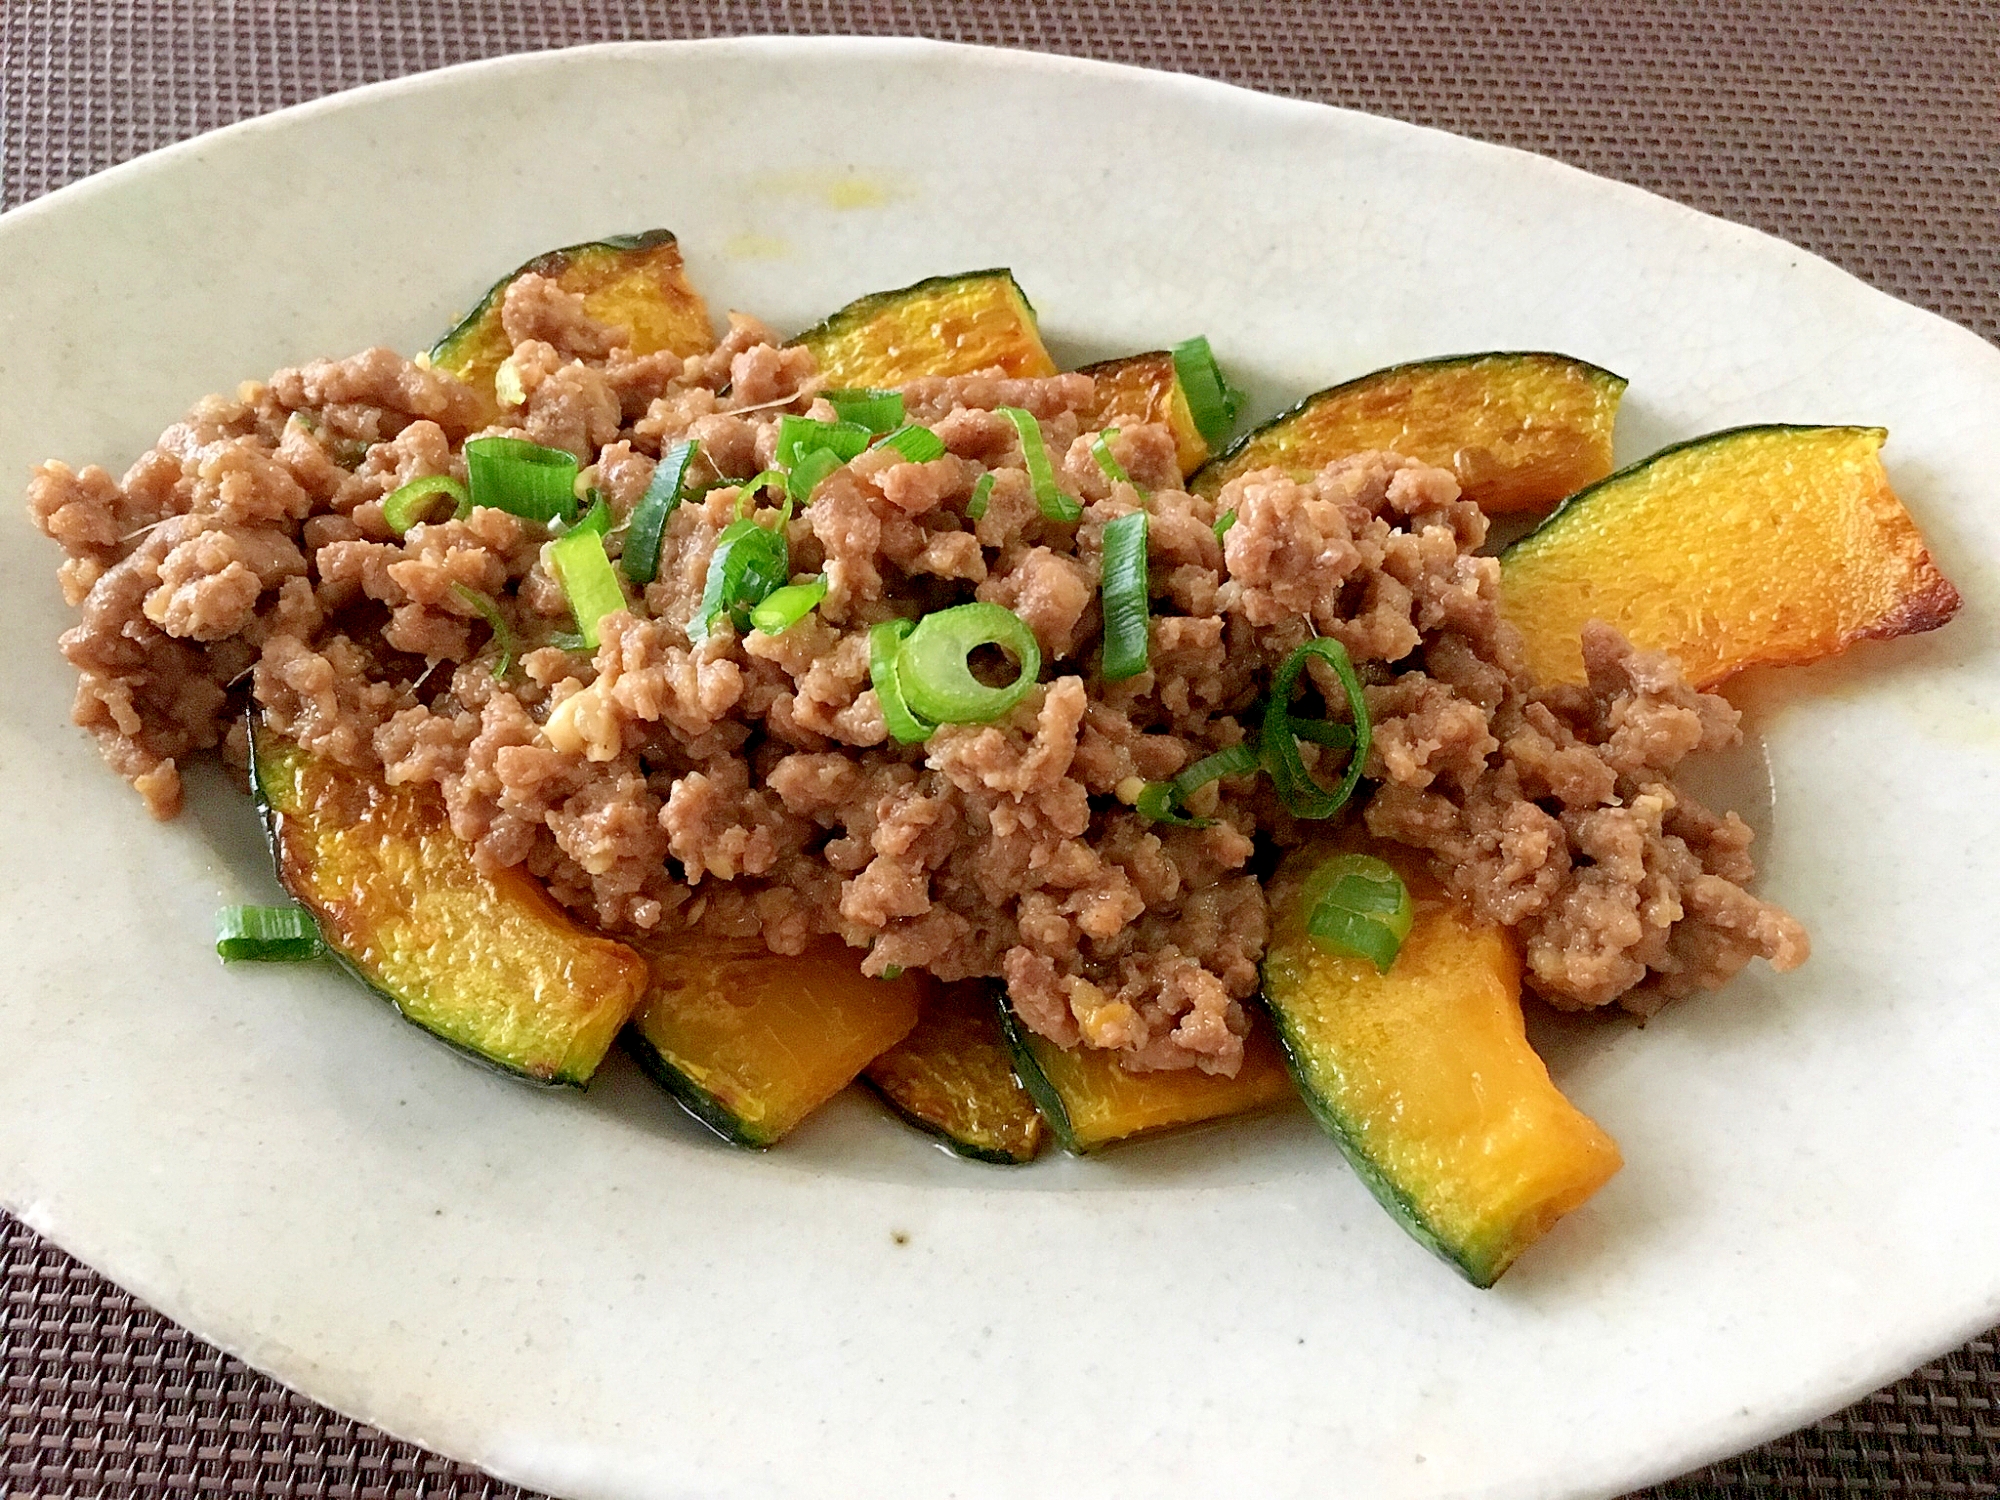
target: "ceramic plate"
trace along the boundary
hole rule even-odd
[[[2000,669],[1993,646],[2000,536],[2000,352],[1787,245],[1537,158],[1399,124],[1190,80],[1058,59],[901,42],[732,40],[518,57],[371,88],[236,127],[114,170],[0,220],[0,470],[12,485],[46,454],[121,468],[198,395],[318,354],[427,343],[500,272],[545,247],[658,224],[676,229],[707,298],[795,329],[858,294],[973,265],[1015,267],[1061,357],[1102,357],[1206,331],[1260,408],[1398,359],[1494,348],[1560,348],[1630,377],[1620,456],[1749,420],[1885,424],[1890,472],[1968,603],[1949,630],[1739,685],[1763,751],[1723,769],[1765,827],[1763,888],[1809,923],[1816,955],[1793,977],[1756,972],[1649,1025],[1549,1028],[1559,1082],[1624,1145],[1626,1170],[1489,1292],[1475,1292],[1401,1236],[1300,1113],[1019,1172],[960,1164],[853,1097],[765,1157],[717,1145],[620,1061],[584,1096],[541,1094],[473,1068],[331,973],[220,968],[209,946],[214,908],[271,892],[247,803],[209,776],[177,823],[155,826],[68,721],[55,553],[10,501],[0,518],[8,713],[0,721],[0,1199],[29,1224],[213,1342],[340,1410],[522,1482],[578,1497],[1024,1495],[1592,1496],[1640,1485],[1795,1427],[2000,1320],[2000,1028],[1992,966],[2000,852]]]

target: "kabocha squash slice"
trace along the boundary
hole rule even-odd
[[[1607,370],[1557,353],[1497,352],[1391,366],[1313,395],[1242,438],[1193,477],[1192,490],[1212,497],[1232,478],[1259,468],[1282,467],[1303,480],[1332,460],[1368,450],[1389,450],[1454,472],[1466,497],[1493,514],[1545,509],[1611,472],[1614,419],[1627,381]]]
[[[915,1030],[868,1065],[863,1076],[897,1113],[919,1128],[937,1136],[956,1154],[1001,1165],[1030,1162],[1042,1149],[1046,1135],[1043,1118],[1013,1070],[1008,1043],[989,986],[978,980],[943,986],[925,1004]]]
[[[500,321],[505,290],[523,275],[534,273],[553,279],[566,290],[583,296],[586,314],[598,321],[627,331],[630,353],[641,355],[667,350],[685,357],[709,351],[716,344],[706,304],[687,280],[675,236],[667,230],[654,230],[559,248],[531,259],[491,287],[478,304],[429,351],[432,365],[450,372],[491,399],[495,373],[512,348]]]
[[[1244,1060],[1234,1079],[1189,1069],[1142,1073],[1126,1072],[1112,1050],[1083,1047],[1066,1050],[1025,1028],[1002,998],[996,1003],[1013,1052],[1015,1069],[1062,1146],[1072,1154],[1088,1154],[1116,1143],[1196,1123],[1256,1112],[1296,1097],[1270,1026],[1258,1019],[1246,1041]]]
[[[1582,681],[1581,627],[1592,618],[1614,625],[1637,646],[1670,652],[1697,686],[1710,687],[1749,665],[1797,665],[1835,654],[1856,641],[1927,631],[1946,623],[1960,606],[1959,593],[1934,565],[1916,525],[1892,490],[1878,453],[1887,434],[1880,428],[1760,426],[1733,429],[1671,447],[1581,492],[1502,554],[1501,611],[1525,636],[1529,668],[1544,682]]]
[[[646,989],[646,962],[627,946],[589,932],[570,918],[532,877],[518,870],[482,871],[449,826],[443,803],[430,788],[385,785],[303,751],[252,722],[252,785],[282,885],[313,914],[333,955],[357,977],[391,1001],[405,1018],[495,1067],[538,1082],[581,1086],[589,1079]]]
[[[625,1039],[636,1060],[693,1115],[732,1143],[761,1148],[775,1143],[915,1027],[927,979],[912,973],[890,982],[864,976],[860,955],[835,939],[822,939],[796,958],[772,954],[761,945],[670,940],[647,945],[652,978]]]
[[[1196,421],[1171,351],[1154,351],[1086,366],[1079,372],[1092,376],[1096,383],[1097,403],[1081,422],[1085,430],[1146,423],[1161,423],[1173,430],[1182,476],[1193,476],[1211,456],[1211,449]]]
[[[1042,342],[1034,310],[1007,269],[994,269],[926,279],[907,287],[870,295],[850,304],[791,341],[812,351],[828,388],[889,388],[920,377],[961,375],[997,367],[1011,377],[1039,377],[1057,374],[1057,368]]]
[[[1596,1191],[1622,1164],[1616,1144],[1558,1091],[1526,1039],[1520,999],[1520,958],[1505,930],[1477,922],[1398,846],[1367,847],[1397,870],[1413,896],[1414,923],[1386,974],[1367,959],[1324,950],[1307,935],[1305,890],[1310,873],[1326,856],[1355,846],[1330,841],[1296,851],[1282,863],[1272,885],[1273,934],[1263,965],[1265,999],[1299,1090],[1367,1187],[1408,1232],[1481,1287],[1490,1286],[1527,1246]]]

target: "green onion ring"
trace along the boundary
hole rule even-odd
[[[822,392],[823,397],[833,406],[840,421],[867,427],[874,433],[889,433],[903,423],[905,415],[904,399],[898,390],[845,389]]]
[[[849,462],[866,450],[875,435],[869,427],[861,423],[846,421],[830,423],[787,414],[779,422],[774,461],[779,468],[790,469],[808,452],[824,450],[836,453],[841,463]]]
[[[395,490],[382,502],[382,515],[385,524],[397,535],[404,535],[416,524],[434,519],[440,500],[448,500],[455,504],[450,519],[463,520],[470,514],[473,505],[470,493],[465,485],[450,475],[430,475],[415,479]]]
[[[897,663],[902,644],[915,628],[913,622],[905,619],[892,619],[876,624],[870,631],[870,676],[890,734],[899,744],[919,743],[929,738],[936,726],[925,724],[911,712],[904,698],[897,676]]]
[[[1186,799],[1202,786],[1226,776],[1257,771],[1261,763],[1257,749],[1246,741],[1210,755],[1186,768],[1170,781],[1148,781],[1135,802],[1136,810],[1153,821],[1198,828],[1211,826],[1215,820],[1188,815],[1183,810]]]
[[[822,574],[806,583],[787,585],[775,590],[750,610],[750,621],[752,626],[768,635],[779,635],[800,621],[826,597],[829,589],[828,579]]]
[[[1301,644],[1289,655],[1274,678],[1263,720],[1260,742],[1263,763],[1272,776],[1280,798],[1295,816],[1305,819],[1328,819],[1350,799],[1359,782],[1371,739],[1370,723],[1361,685],[1345,649],[1337,640],[1316,637]],[[1345,774],[1337,787],[1330,791],[1319,785],[1306,769],[1297,744],[1302,736],[1318,741],[1318,729],[1299,730],[1289,712],[1289,698],[1309,657],[1316,655],[1330,664],[1340,679],[1353,720],[1353,741]]]
[[[1041,667],[1040,651],[1032,631],[1018,615],[997,604],[976,601],[922,616],[896,656],[895,678],[912,713],[936,724],[990,722],[1005,715],[1036,685]],[[967,657],[985,644],[999,646],[1017,658],[1020,670],[1014,682],[1002,688],[988,687],[971,673]]]
[[[319,958],[326,949],[315,917],[297,904],[286,906],[237,905],[221,908],[216,915],[216,953],[226,961],[260,961],[301,962]]]
[[[1117,460],[1109,445],[1109,440],[1119,434],[1120,428],[1112,427],[1102,431],[1093,438],[1091,448],[1094,459],[1109,480],[1120,483],[1132,483],[1129,474]]]
[[[1220,452],[1233,429],[1244,398],[1224,377],[1205,336],[1197,336],[1176,346],[1172,352],[1176,373],[1187,399],[1191,415],[1211,450]]]
[[[665,525],[684,497],[688,471],[699,450],[699,441],[690,439],[676,443],[665,452],[656,466],[646,491],[629,520],[619,566],[633,583],[642,587],[656,579]]]
[[[609,533],[612,523],[611,513],[606,498],[593,486],[589,492],[590,505],[569,530],[591,530],[601,537]]]
[[[944,457],[947,451],[945,444],[931,429],[919,424],[906,424],[879,440],[874,446],[894,450],[910,461],[921,463]]]
[[[1301,897],[1307,907],[1307,934],[1321,949],[1369,960],[1379,972],[1388,972],[1413,924],[1413,907],[1407,887],[1391,866],[1376,857],[1359,854],[1342,854],[1327,859],[1312,874]]]
[[[574,455],[564,450],[548,448],[522,439],[494,436],[471,439],[463,446],[473,505],[499,509],[523,518],[547,523],[556,520],[573,520],[578,512],[574,486],[579,469]]]
[[[1211,527],[1218,542],[1222,542],[1231,528],[1237,522],[1237,509],[1231,508],[1218,517]]]
[[[453,583],[453,593],[477,613],[491,628],[493,641],[500,649],[501,655],[491,674],[497,679],[505,677],[512,666],[517,649],[515,636],[505,616],[492,598],[463,584]]]
[[[1039,424],[1033,414],[1019,407],[999,407],[994,414],[1007,419],[1016,429],[1022,450],[1024,464],[1042,514],[1052,520],[1074,522],[1082,517],[1079,501],[1061,492],[1045,448]]]
[[[549,566],[565,596],[585,646],[593,651],[600,643],[598,624],[606,616],[627,607],[627,602],[598,532],[578,526],[548,545]]]
[[[707,573],[702,600],[687,630],[691,639],[699,645],[712,633],[717,617],[727,612],[740,634],[748,629],[747,611],[786,583],[789,576],[789,547],[782,531],[764,527],[752,518],[736,519],[719,534]]]
[[[1101,670],[1103,678],[1116,682],[1147,671],[1150,628],[1148,566],[1148,514],[1141,509],[1116,518],[1104,527],[1102,541],[1103,648]]]
[[[995,475],[989,472],[981,475],[975,483],[965,511],[967,518],[975,522],[983,518],[987,512],[995,482]]]
[[[802,454],[786,478],[787,503],[802,506],[809,503],[813,492],[817,486],[842,466],[843,462],[836,452],[826,449],[815,449]]]

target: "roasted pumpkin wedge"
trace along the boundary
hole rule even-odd
[[[360,777],[266,732],[253,731],[253,785],[281,882],[317,919],[328,947],[344,966],[396,1005],[405,1018],[504,1070],[544,1083],[581,1085],[589,1079],[646,989],[647,965],[634,950],[581,928],[530,875],[514,869],[483,872],[450,827],[442,802],[431,790]]]
[[[1001,1000],[997,1006],[1008,1035],[1016,1071],[1066,1151],[1084,1155],[1115,1143],[1205,1121],[1250,1113],[1293,1099],[1296,1093],[1268,1024],[1258,1021],[1246,1041],[1244,1061],[1234,1079],[1192,1069],[1139,1073],[1126,1072],[1112,1051],[1083,1047],[1066,1050],[1028,1030]]]
[[[811,350],[828,387],[878,388],[895,386],[919,377],[962,375],[996,367],[1013,378],[1055,375],[1058,369],[1042,343],[1034,310],[1007,269],[994,269],[927,279],[909,286],[860,298],[792,341]]]
[[[625,330],[631,353],[640,355],[667,350],[685,357],[709,351],[716,343],[706,304],[686,278],[675,235],[661,229],[555,249],[528,261],[490,288],[478,305],[430,350],[431,362],[491,397],[495,373],[512,349],[500,320],[505,290],[521,276],[532,273],[548,277],[584,299],[585,312],[595,320]]]
[[[1581,631],[1592,618],[1614,625],[1636,645],[1673,654],[1696,686],[1710,687],[1749,665],[1798,665],[1834,655],[1856,641],[1933,630],[1954,616],[1961,596],[1933,563],[1920,532],[1890,486],[1878,453],[1887,434],[1880,428],[1760,426],[1729,430],[1669,448],[1580,493],[1502,554],[1501,610],[1525,635],[1529,667],[1545,682],[1582,681]]]
[[[1080,372],[1095,378],[1097,403],[1083,418],[1084,430],[1145,423],[1163,423],[1173,431],[1182,475],[1191,477],[1209,459],[1211,450],[1193,414],[1171,351],[1155,351],[1085,366]]]
[[[652,978],[627,1036],[628,1047],[643,1067],[698,1119],[735,1144],[762,1148],[780,1139],[915,1027],[927,979],[914,973],[890,982],[863,976],[860,954],[834,939],[824,939],[797,957],[773,955],[762,945],[669,940],[647,945]]]
[[[1384,369],[1317,393],[1241,439],[1194,477],[1192,489],[1213,497],[1229,479],[1260,468],[1282,467],[1303,480],[1333,460],[1363,451],[1388,450],[1453,471],[1465,495],[1491,514],[1545,509],[1611,472],[1613,425],[1626,380],[1606,370],[1556,353],[1497,352],[1410,363]]]
[[[1527,1246],[1596,1191],[1622,1164],[1616,1144],[1557,1090],[1526,1038],[1520,999],[1520,959],[1505,930],[1477,922],[1399,847],[1368,847],[1398,870],[1413,899],[1413,923],[1389,970],[1381,973],[1371,960],[1324,949],[1307,935],[1313,873],[1327,856],[1352,845],[1327,842],[1296,851],[1282,863],[1271,887],[1274,930],[1264,963],[1264,995],[1300,1091],[1368,1188],[1411,1234],[1481,1287],[1490,1286]]]
[[[1005,1164],[1030,1162],[1042,1148],[1046,1134],[1042,1116],[1014,1072],[1009,1047],[990,986],[982,980],[943,986],[925,1002],[919,1022],[911,1033],[868,1065],[863,1076],[902,1117],[940,1138],[953,1152],[977,1160]]]

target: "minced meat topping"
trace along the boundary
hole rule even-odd
[[[690,634],[718,535],[738,514],[738,479],[771,465],[783,414],[832,419],[810,356],[740,315],[712,354],[635,356],[556,284],[530,274],[510,286],[502,311],[521,397],[491,429],[575,454],[621,524],[643,496],[663,446],[693,437],[717,487],[670,516],[656,578],[581,651],[538,524],[492,509],[394,534],[382,501],[418,476],[463,474],[482,404],[452,377],[378,348],[203,401],[122,477],[47,463],[28,490],[31,516],[67,553],[60,580],[81,621],[60,642],[80,676],[74,716],[161,818],[180,808],[179,761],[216,746],[241,766],[245,692],[275,730],[352,769],[438,788],[455,829],[487,867],[524,866],[580,916],[615,934],[690,928],[795,953],[822,932],[867,950],[866,970],[1000,977],[1025,1024],[1059,1043],[1117,1049],[1128,1068],[1236,1071],[1269,925],[1260,873],[1307,832],[1259,775],[1226,778],[1194,795],[1206,828],[1151,822],[1131,805],[1138,789],[1253,735],[1253,710],[1285,656],[1315,634],[1340,641],[1360,671],[1375,728],[1359,808],[1371,834],[1426,851],[1436,875],[1484,916],[1518,930],[1530,987],[1564,1009],[1620,1004],[1639,1013],[1727,978],[1756,955],[1789,969],[1807,954],[1800,925],[1750,893],[1749,828],[1693,800],[1672,778],[1682,758],[1738,738],[1736,710],[1601,625],[1586,633],[1587,686],[1538,687],[1497,611],[1498,563],[1477,554],[1487,523],[1447,472],[1385,453],[1355,454],[1302,483],[1271,469],[1236,478],[1212,501],[1185,492],[1167,428],[1125,425],[1108,443],[1131,483],[1111,481],[1091,450],[1091,377],[923,379],[904,387],[906,406],[947,448],[927,463],[878,447],[831,474],[786,525],[794,576],[825,574],[820,606],[784,632]],[[891,740],[869,671],[869,626],[974,600],[1005,606],[1034,632],[1043,677],[1002,722],[945,726],[916,746]],[[1143,505],[1150,515],[1150,669],[1118,683],[1100,678],[1100,554],[1106,523]],[[1082,520],[1053,521],[1038,508],[1015,428],[997,407],[1031,411]],[[497,601],[522,651],[504,679],[478,599]],[[1331,703],[1341,689],[1316,659],[1310,671]],[[975,521],[967,504],[987,473],[991,499]]]

